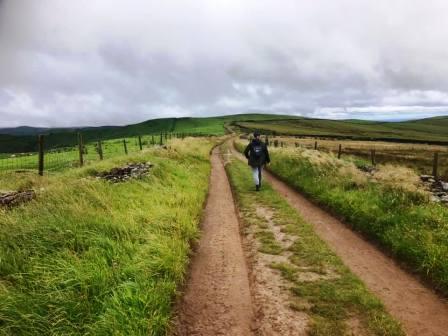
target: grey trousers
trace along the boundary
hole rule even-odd
[[[252,173],[255,185],[260,185],[261,183],[261,175],[262,167],[260,166],[256,167],[251,167],[252,169]]]

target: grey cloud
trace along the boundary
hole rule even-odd
[[[73,1],[43,0],[2,0],[0,4],[0,127],[23,125],[54,126],[121,124],[136,122],[150,118],[187,115],[198,116],[239,113],[253,110],[324,117],[377,119],[394,118],[398,112],[413,117],[448,114],[448,51],[447,40],[448,4],[441,0],[398,0],[393,2],[382,0],[297,1],[179,0],[153,1],[83,0]]]

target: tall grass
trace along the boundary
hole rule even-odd
[[[302,139],[298,139],[295,137],[275,137],[279,142],[283,142],[285,146],[292,147],[299,146],[311,149],[313,148],[316,140],[320,151],[337,153],[340,144],[342,147],[342,158],[347,159],[352,157],[370,162],[371,156],[371,150],[375,150],[375,159],[377,163],[399,165],[411,168],[421,174],[431,174],[433,166],[433,156],[434,152],[439,152],[439,174],[443,179],[448,179],[448,149],[446,146],[422,144],[402,143],[396,143],[376,141],[331,140],[317,139],[310,138]]]
[[[310,150],[296,149],[271,149],[271,163],[268,169],[297,189],[304,192],[342,217],[355,229],[363,233],[380,244],[401,261],[405,262],[409,267],[433,284],[436,288],[448,296],[448,208],[428,201],[424,193],[412,190],[411,186],[401,186],[391,173],[394,168],[390,165],[387,169],[389,173],[375,179],[363,181],[359,184],[353,174],[348,174],[340,168],[348,164],[328,154]]]
[[[29,174],[0,173],[0,189],[23,189],[33,187],[39,192],[36,201],[11,210],[0,209],[0,335],[164,335],[169,325],[173,301],[177,287],[184,277],[191,241],[197,237],[199,221],[207,190],[210,167],[207,155],[214,141],[189,139],[182,141],[174,141],[169,150],[161,149],[147,150],[140,154],[119,157],[89,166],[42,178]],[[149,176],[120,184],[112,184],[92,177],[95,173],[129,162],[149,161],[154,163]]]

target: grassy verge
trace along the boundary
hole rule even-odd
[[[0,335],[164,335],[170,322],[172,303],[177,287],[184,277],[191,240],[197,237],[200,217],[208,186],[209,166],[208,153],[214,142],[202,139],[173,140],[170,149],[151,149],[139,154],[118,157],[80,169],[75,169],[51,176],[40,178],[33,174],[0,173],[0,189],[24,189],[32,187],[39,191],[35,201],[11,210],[0,209]],[[149,175],[141,179],[119,184],[113,184],[90,177],[93,173],[131,162],[149,161],[155,163]]]
[[[334,336],[351,334],[355,329],[362,334],[385,335],[404,335],[399,325],[385,310],[381,302],[372,295],[365,287],[362,282],[345,267],[339,259],[314,232],[311,226],[303,221],[296,211],[289,206],[285,200],[266,183],[263,190],[258,193],[253,191],[251,175],[246,165],[238,161],[234,161],[226,166],[237,200],[240,209],[244,214],[244,224],[248,226],[255,226],[257,232],[256,236],[260,243],[260,252],[276,255],[284,254],[289,262],[273,263],[271,267],[278,269],[291,286],[291,300],[290,305],[292,309],[304,311],[311,317],[309,335],[330,335]],[[257,215],[257,207],[267,208],[272,212],[274,225],[279,227],[282,232],[291,238],[292,243],[286,248],[282,247],[264,218]]]
[[[444,179],[448,180],[448,150],[447,146],[407,143],[396,143],[376,141],[329,140],[308,138],[304,139],[299,139],[295,137],[270,137],[269,139],[274,146],[277,139],[278,145],[282,144],[286,147],[304,147],[310,149],[314,148],[315,143],[317,140],[319,151],[331,152],[337,156],[339,145],[341,145],[341,157],[346,160],[352,157],[371,162],[371,150],[375,150],[375,160],[377,164],[389,164],[403,166],[411,168],[420,174],[432,174],[433,162],[433,153],[439,152],[439,175]]]
[[[272,149],[270,170],[297,189],[304,192],[342,217],[356,229],[373,239],[435,286],[443,294],[448,295],[448,208],[440,205],[428,202],[427,197],[416,189],[418,178],[402,167],[383,166],[375,178],[368,179],[356,169],[352,163],[337,159],[332,155],[311,150],[297,149]]]

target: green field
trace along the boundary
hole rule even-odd
[[[309,119],[307,118],[271,121],[237,121],[233,124],[244,131],[259,130],[266,133],[275,134],[323,137],[336,137],[356,139],[388,140],[392,140],[412,142],[442,142],[448,145],[448,117],[437,117],[433,118],[412,121],[398,122],[379,122],[355,120],[341,120]]]
[[[198,226],[207,192],[210,169],[209,154],[215,140],[189,139],[170,142],[171,149],[156,148],[126,156],[120,156],[90,165],[82,169],[74,169],[46,177],[40,177],[33,173],[0,173],[0,189],[34,189],[38,192],[36,201],[13,209],[0,208],[0,327],[0,335],[165,335],[171,319],[172,306],[179,284],[183,282],[190,251],[190,243],[198,236]],[[151,161],[154,165],[148,176],[118,185],[94,178],[95,174],[129,162],[142,162]]]
[[[68,168],[79,167],[79,151],[78,146],[53,149],[45,152],[44,161],[44,172],[50,172],[61,171]],[[17,170],[26,170],[37,171],[38,167],[38,153],[11,154],[2,154],[0,157],[0,171]],[[141,151],[137,137],[126,138],[102,141],[102,150],[104,160],[125,154],[124,140],[126,143],[126,148],[129,154],[135,153]],[[87,165],[100,160],[97,141],[84,144],[84,152],[83,156],[84,164]],[[160,135],[155,136],[145,136],[141,137],[142,145],[143,150],[160,144]],[[167,140],[163,135],[162,140],[162,144],[166,144],[170,137],[170,135]]]

